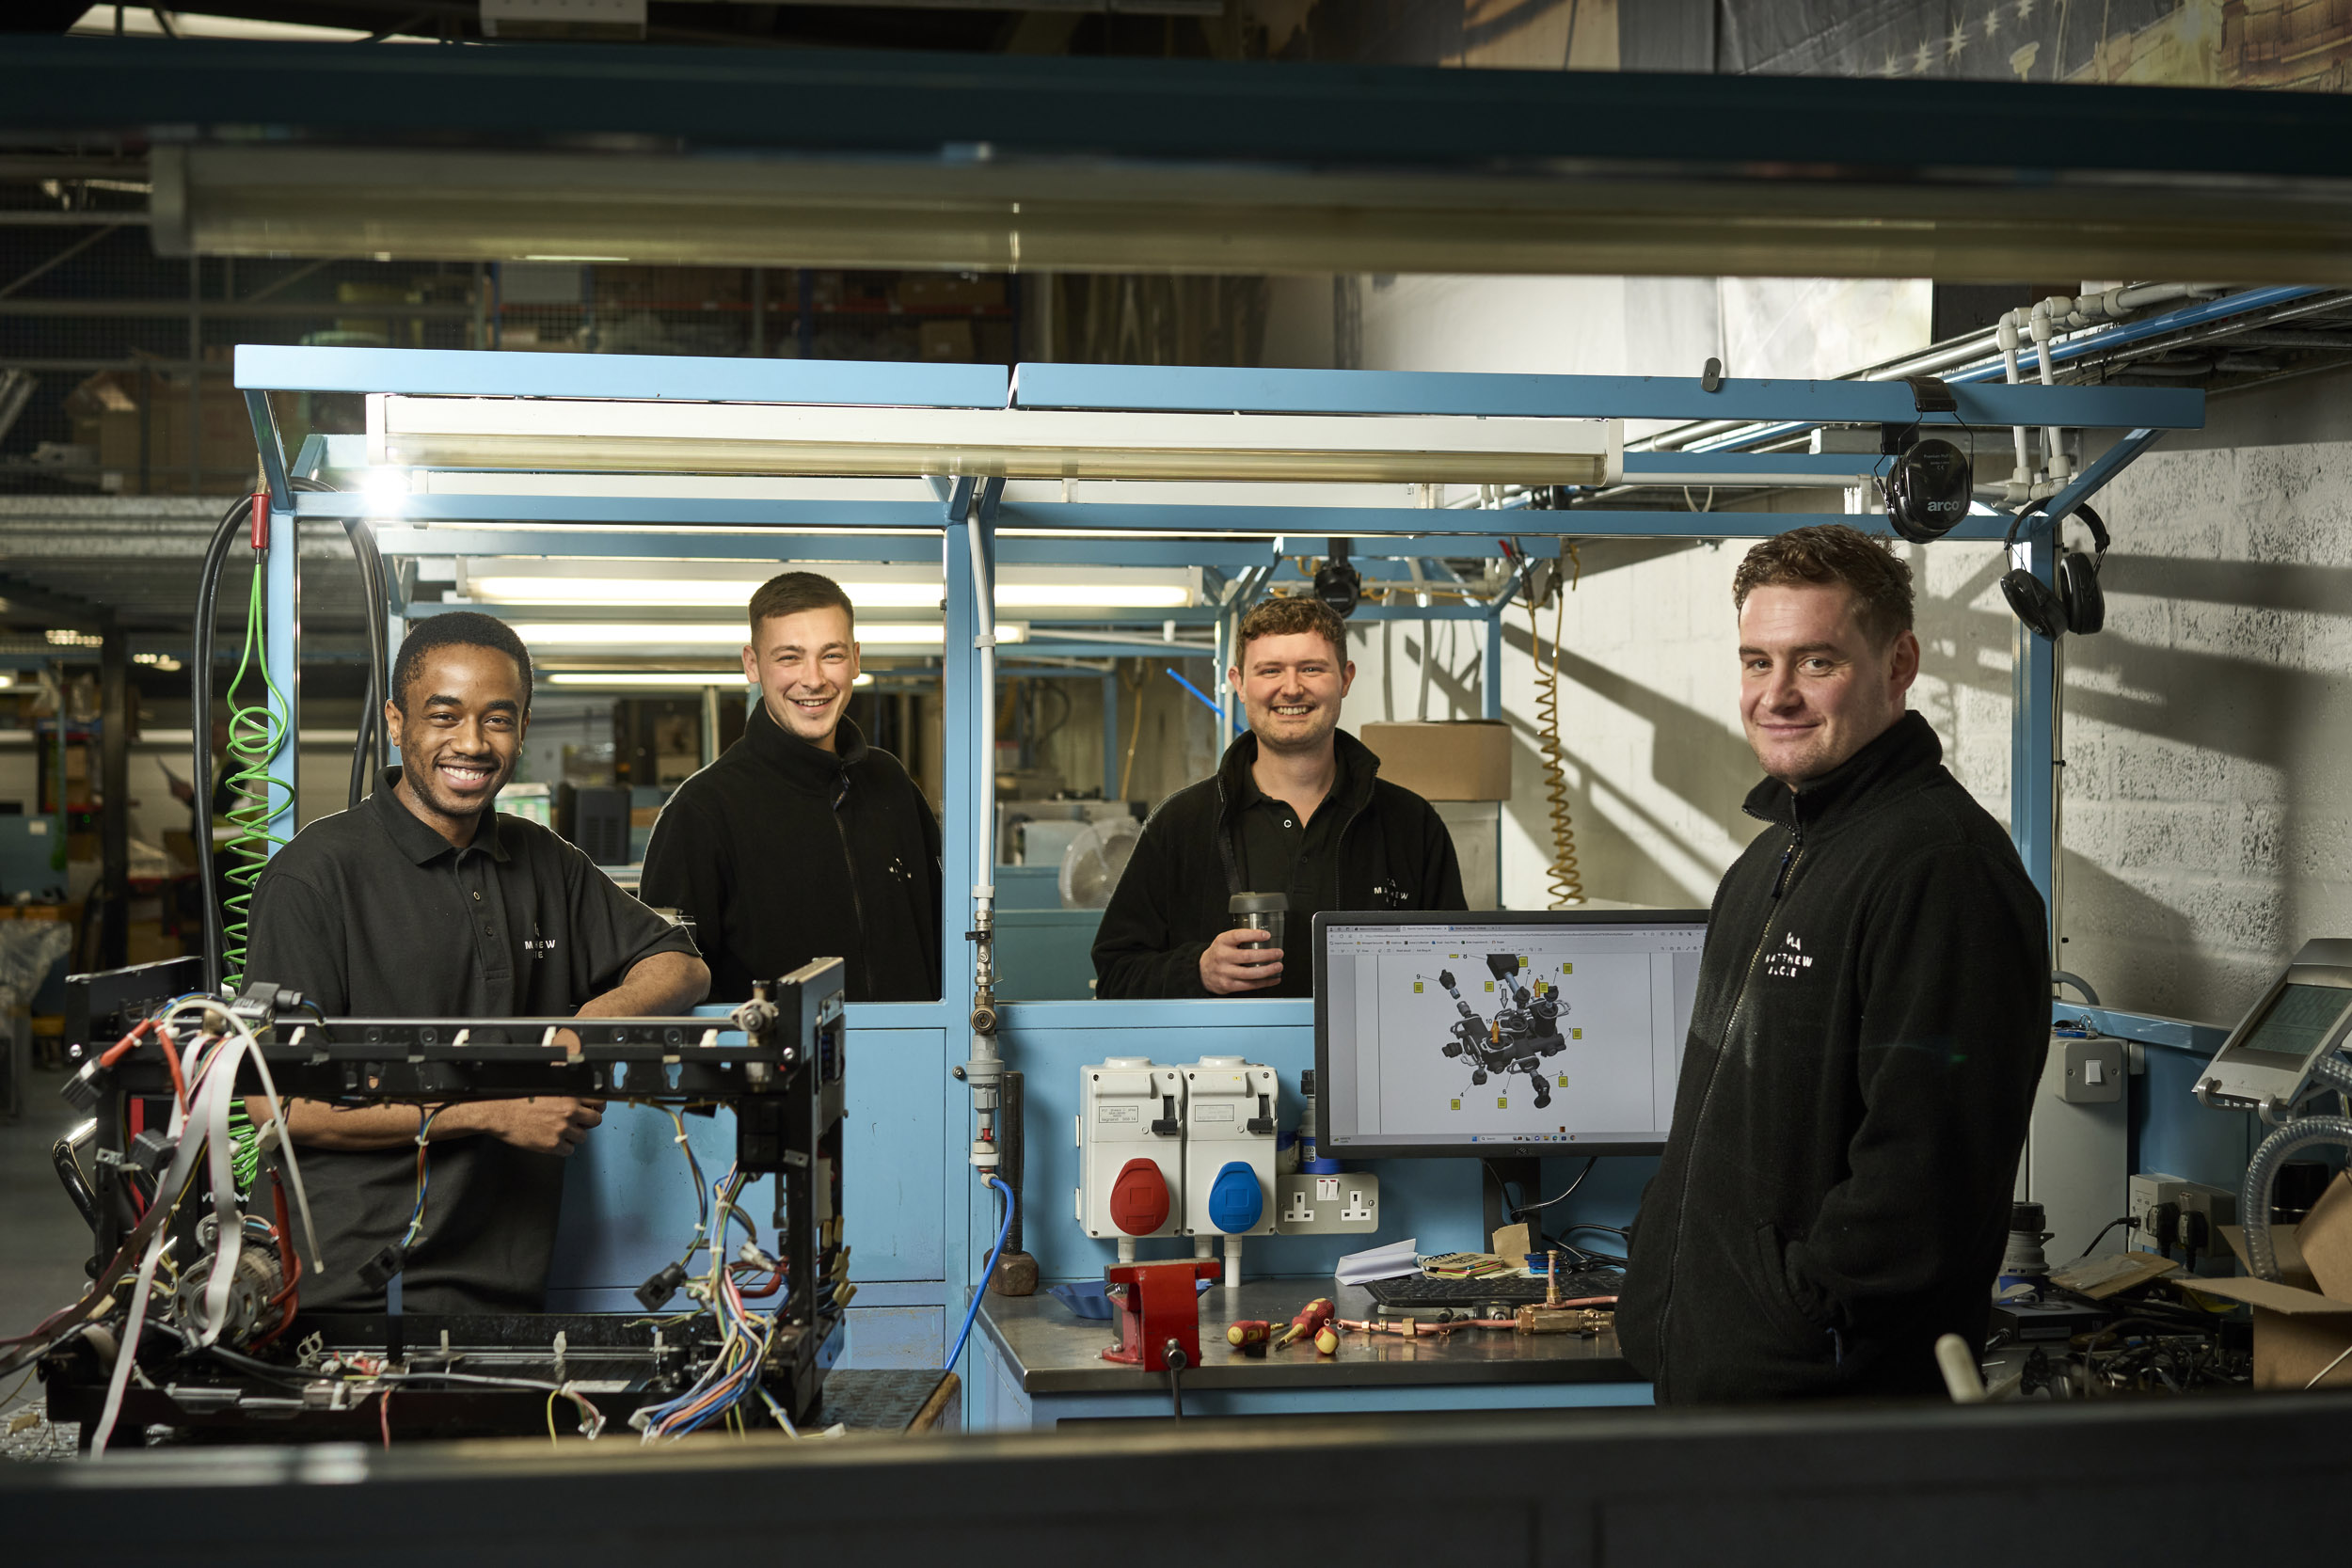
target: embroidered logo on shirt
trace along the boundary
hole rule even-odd
[[[1814,966],[1814,958],[1804,953],[1802,940],[1792,932],[1784,933],[1782,947],[1768,955],[1764,971],[1771,977],[1795,977],[1804,970]]]
[[[542,955],[552,952],[557,945],[555,939],[541,937],[539,926],[534,921],[532,937],[524,940],[521,945],[528,954]]]

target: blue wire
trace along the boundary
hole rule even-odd
[[[1213,712],[1218,713],[1221,720],[1225,717],[1219,704],[1172,668],[1164,667],[1164,672]],[[1245,726],[1243,721],[1237,717],[1231,721],[1236,734]]]
[[[986,1179],[987,1184],[1004,1194],[1005,1214],[978,1283],[975,1290],[953,1351],[946,1362],[946,1370],[951,1370],[957,1366],[973,1325],[980,1300],[993,1273],[1009,1234],[1013,1212],[1013,1199],[1009,1188],[993,1175]]]

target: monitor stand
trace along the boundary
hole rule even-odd
[[[1525,1202],[1540,1201],[1541,1161],[1534,1157],[1484,1158],[1481,1180],[1484,1202],[1485,1227],[1480,1240],[1481,1250],[1491,1247],[1494,1233],[1511,1222],[1510,1201],[1504,1195],[1503,1181],[1515,1186]]]

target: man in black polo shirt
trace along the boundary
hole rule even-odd
[[[1443,821],[1422,798],[1376,776],[1380,759],[1338,725],[1341,704],[1354,677],[1341,618],[1317,600],[1285,597],[1258,604],[1242,618],[1229,681],[1242,701],[1250,729],[1230,746],[1217,775],[1171,795],[1150,819],[1104,912],[1093,949],[1099,996],[1107,999],[1312,995],[1312,964],[1307,942],[1313,913],[1327,910],[1463,910],[1466,906],[1455,851]],[[1286,894],[1288,957],[1259,930],[1232,928],[1230,895],[1245,891]]]
[[[680,1013],[704,998],[709,974],[684,933],[618,889],[578,850],[541,826],[492,811],[495,795],[512,775],[530,715],[529,654],[509,627],[486,615],[453,613],[427,620],[404,641],[384,714],[402,756],[360,807],[313,822],[270,862],[257,886],[246,977],[297,989],[328,1017],[655,1016]],[[404,1309],[436,1314],[538,1309],[552,1246],[565,1156],[600,1120],[601,1101],[548,1097],[452,1103],[433,1116],[428,1134],[429,1186],[422,1227],[402,1270]],[[325,1254],[326,1270],[301,1282],[305,1309],[381,1310],[385,1292],[361,1286],[357,1271],[406,1231],[418,1196],[418,1106],[346,1106],[295,1099],[286,1105]],[[257,1125],[268,1119],[264,1103],[247,1101]]]
[[[690,915],[714,972],[713,995],[727,1002],[746,997],[753,979],[787,974],[817,957],[840,957],[850,1001],[930,1000],[941,995],[940,828],[930,805],[896,757],[870,746],[846,711],[860,667],[851,603],[837,583],[818,574],[792,571],[763,584],[748,604],[752,641],[742,651],[745,677],[761,690],[740,740],[679,787],[662,810],[649,842],[641,885],[645,900]]]

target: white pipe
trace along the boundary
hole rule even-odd
[[[2187,283],[2153,283],[2133,285],[2071,299],[2062,325],[2068,331],[2113,322],[2153,306],[2216,297],[2229,291],[2225,285]],[[1836,379],[1882,381],[1935,373],[1986,357],[2003,345],[1998,328],[1899,360],[1864,369]],[[1650,451],[1676,451],[1702,438],[1747,428],[1758,421],[1717,419],[1660,434],[1645,444]],[[2030,321],[2030,309],[2010,312],[2018,328]]]
[[[981,766],[978,783],[977,843],[983,852],[978,856],[978,880],[973,889],[977,913],[984,919],[993,911],[993,869],[996,857],[994,750],[996,705],[995,676],[995,622],[980,530],[976,524],[967,529],[969,568],[973,583],[976,624],[975,647],[978,654],[978,721]]]
[[[972,888],[975,922],[975,1001],[970,1056],[964,1072],[973,1094],[977,1126],[970,1160],[983,1176],[996,1168],[1000,1158],[993,1132],[1003,1060],[994,1040],[993,943],[993,868],[996,861],[994,757],[996,697],[993,602],[979,526],[967,515],[968,558],[976,614],[974,646],[979,659],[976,721],[979,761],[975,834],[977,879]]]
[[[2029,328],[2038,349],[2040,380],[2044,387],[2055,386],[2052,342],[2058,332],[2057,316],[2061,311],[2071,310],[2073,302],[2065,296],[2053,296],[2036,304],[2030,318]],[[2044,461],[2049,479],[2058,481],[2069,477],[2069,463],[2062,445],[2062,433],[2058,427],[2044,427]]]
[[[1223,1238],[1222,1285],[1229,1291],[1237,1290],[1241,1282],[1241,1262],[1243,1248],[1243,1238],[1238,1235],[1228,1235]]]
[[[2020,381],[2019,341],[2013,311],[2003,316],[1996,330],[1996,339],[2002,354],[2007,383],[2014,386]],[[2026,427],[2013,426],[2014,467],[2011,479],[2011,486],[2031,486],[2032,475]]]

